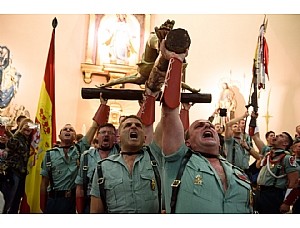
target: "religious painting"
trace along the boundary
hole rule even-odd
[[[85,63],[80,64],[84,75],[84,80],[86,83],[90,83],[93,75],[104,76],[109,80],[126,76],[135,72],[137,68],[136,64],[141,60],[146,40],[145,35],[150,33],[150,16],[143,14],[98,14],[94,15],[90,15],[90,20],[86,53],[86,58]]]
[[[21,77],[21,75],[12,64],[12,60],[10,56],[10,50],[5,46],[0,46],[0,109],[6,108],[10,103],[12,99],[13,98],[14,98],[19,86],[19,82]]]
[[[140,25],[137,19],[134,15],[126,14],[116,14],[112,15],[104,15],[100,23],[98,33],[98,49],[97,62],[99,61],[100,65],[105,63],[120,64],[131,65],[135,65],[138,61],[140,46]]]

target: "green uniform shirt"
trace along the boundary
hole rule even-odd
[[[250,200],[250,182],[242,171],[241,169],[232,165],[222,157],[219,158],[226,174],[228,187],[225,193],[221,181],[218,175],[207,159],[199,154],[193,154],[187,163],[181,179],[180,189],[177,198],[176,213],[251,213]],[[187,146],[183,144],[175,154],[169,156],[165,156],[165,164],[164,168],[165,172],[165,187],[166,211],[170,214],[170,203],[172,192],[171,184],[176,178],[182,158],[188,150]]]
[[[54,188],[55,191],[68,190],[74,189],[76,187],[75,182],[78,170],[80,155],[81,152],[87,150],[90,146],[85,137],[77,143],[77,147],[76,145],[71,146],[68,152],[68,159],[66,159],[63,148],[56,147],[49,150],[45,153],[50,153],[51,162],[52,168],[52,173]],[[45,154],[42,164],[42,168],[40,174],[43,176],[49,177],[48,170],[46,166],[47,160],[47,155]],[[50,185],[47,190],[50,191]]]
[[[261,154],[264,156],[267,155],[265,154],[271,150],[271,147],[266,145],[265,144],[262,148]]]
[[[269,186],[273,186],[281,189],[285,189],[287,187],[288,181],[286,174],[293,172],[298,170],[298,166],[296,162],[294,157],[287,153],[281,161],[273,165],[272,165],[270,161],[269,165],[270,171],[268,169],[266,162],[263,165],[259,173],[257,181],[258,185]],[[275,151],[274,150],[275,157],[272,159],[274,160],[281,154],[285,153],[285,151],[280,149]],[[268,157],[268,153],[264,158],[263,163]],[[280,172],[278,174],[276,173],[279,168]],[[272,175],[275,175],[280,178],[276,178]],[[278,165],[282,166],[282,168],[278,167]]]
[[[232,164],[244,170],[249,168],[250,154],[247,150],[243,148],[237,140],[232,137],[228,139],[225,139],[225,149],[227,153],[226,159]],[[247,141],[248,145],[250,144]],[[235,155],[232,154],[235,153]]]
[[[87,195],[90,195],[90,191],[93,177],[95,168],[96,168],[97,164],[98,161],[102,160],[99,154],[99,153],[98,149],[92,148],[83,153],[80,159],[80,167],[75,182],[76,184],[83,185],[83,176],[84,156],[87,156],[88,165],[87,169],[88,187],[87,191]],[[110,151],[108,155],[108,156],[116,154],[120,153],[119,152],[118,148],[114,146]]]
[[[108,209],[108,213],[158,213],[159,207],[158,194],[158,190],[154,172],[150,161],[150,157],[145,147],[143,149],[144,153],[138,155],[135,159],[133,166],[132,173],[130,174],[126,164],[121,154],[117,155],[113,155],[101,161],[102,170],[104,179],[104,188],[106,192],[106,201]],[[95,170],[90,194],[100,198],[100,194],[98,180],[98,174]],[[149,146],[152,153],[155,157],[157,162],[159,163],[159,159],[156,152],[158,152],[152,142]]]

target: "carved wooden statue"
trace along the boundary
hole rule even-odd
[[[176,33],[173,29],[175,22],[174,20],[168,20],[159,27],[155,27],[155,32],[151,33],[146,45],[141,62],[137,64],[138,66],[137,72],[136,74],[117,79],[101,85],[96,87],[101,88],[105,88],[120,84],[132,83],[134,84],[143,85],[147,83],[149,88],[150,85],[152,91],[159,91],[161,87],[164,82],[164,80],[168,65],[168,61],[163,58],[159,54],[159,47],[161,40],[166,39],[166,48],[171,51],[178,53],[180,53],[180,49],[185,50],[189,47],[190,43],[189,37],[185,36],[180,29],[176,29]],[[194,89],[189,86],[184,82],[182,82],[182,89],[187,90],[193,93],[198,93],[201,89]],[[183,71],[182,69],[183,77],[183,81],[185,78],[185,71],[187,64],[184,60]],[[155,61],[160,61],[157,67],[152,71]],[[167,36],[172,29],[174,31],[173,35]],[[155,79],[151,81],[151,77],[155,77]]]

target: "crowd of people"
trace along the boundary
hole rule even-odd
[[[67,124],[60,130],[59,137],[60,143],[45,153],[41,171],[42,180],[40,187],[40,206],[42,213],[54,214],[97,213],[202,213],[227,214],[240,213],[244,214],[257,213],[261,214],[300,213],[299,187],[300,157],[300,126],[296,126],[296,134],[294,138],[287,132],[276,134],[272,131],[266,134],[266,145],[261,138],[257,127],[254,135],[248,135],[245,130],[246,126],[246,117],[250,114],[246,110],[242,116],[233,118],[224,125],[213,124],[210,120],[204,119],[195,120],[190,125],[188,114],[192,104],[180,104],[181,88],[182,66],[188,53],[188,46],[183,52],[175,53],[167,48],[166,39],[162,39],[160,45],[160,54],[153,68],[159,75],[158,79],[153,76],[150,83],[146,83],[144,95],[136,115],[132,115],[122,118],[118,129],[108,122],[110,107],[100,93],[100,105],[93,119],[92,125],[84,136],[76,139],[76,132],[71,124]],[[33,130],[31,126],[32,120],[26,118],[21,121],[17,131],[1,144],[7,152],[6,156],[1,157],[7,167],[1,171],[1,189],[5,203],[3,213],[18,213],[20,202],[24,193],[30,142]],[[161,95],[161,117],[154,130],[155,117],[155,101],[161,91],[152,87],[156,80],[161,80],[162,75],[166,76],[165,85]],[[156,65],[166,61],[169,66],[163,69]],[[183,30],[185,40],[189,38],[187,31]],[[256,161],[250,166],[250,155]],[[253,117],[258,118],[258,114],[250,113]]]

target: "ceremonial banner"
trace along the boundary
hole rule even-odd
[[[44,80],[42,83],[39,100],[35,121],[40,127],[40,138],[37,144],[32,143],[31,150],[30,158],[28,162],[28,169],[29,173],[26,178],[25,191],[25,195],[23,199],[21,204],[20,213],[41,213],[40,206],[40,191],[41,175],[40,177],[41,164],[44,157],[46,151],[51,148],[56,141],[56,130],[55,107],[55,29],[57,25],[57,20],[55,17],[52,23],[53,29],[51,41],[46,65],[45,69]]]

